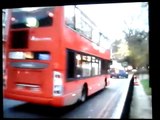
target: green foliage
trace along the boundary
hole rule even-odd
[[[128,62],[134,66],[139,67],[145,66],[149,63],[148,58],[149,60],[148,55],[149,55],[148,52],[149,51],[148,48],[148,33],[144,31],[141,31],[130,29],[129,28],[128,32],[124,31],[125,34],[125,38],[128,43],[129,51],[130,51],[130,55],[125,58],[126,59],[130,61]]]

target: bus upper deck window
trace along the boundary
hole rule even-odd
[[[17,28],[25,28],[36,27],[40,27],[51,26],[53,22],[54,12],[54,8],[52,7],[34,7],[30,8],[20,8],[14,9],[12,10],[11,27],[12,28],[16,29]]]
[[[75,9],[73,5],[68,5],[70,6],[65,6],[65,24],[73,29],[75,29],[75,19],[74,21],[75,17],[74,19],[75,10],[74,12]]]

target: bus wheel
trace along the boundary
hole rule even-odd
[[[105,78],[105,82],[104,89],[107,85],[107,78]]]
[[[105,78],[104,83],[103,91],[104,89],[105,91],[107,84],[107,78]]]
[[[86,101],[87,95],[87,90],[86,86],[84,86],[82,92],[80,99],[80,103],[81,101],[82,103]]]

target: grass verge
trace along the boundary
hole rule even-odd
[[[151,88],[149,86],[149,79],[145,79],[140,81],[143,87],[145,92],[147,95],[151,95]]]

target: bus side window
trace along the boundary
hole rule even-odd
[[[101,69],[101,73],[103,74],[107,73],[107,61],[106,60],[102,60]]]
[[[112,62],[113,61],[108,60],[107,63],[107,73],[110,74],[110,66]]]
[[[99,73],[99,68],[98,70],[99,66],[98,68],[99,64],[98,63],[98,59],[94,57],[92,57],[92,71],[91,69],[92,73],[92,76],[98,75]]]
[[[78,78],[82,77],[82,56],[80,54],[76,54],[76,78]]]
[[[85,55],[77,54],[76,57],[76,76],[77,78],[84,77],[90,77],[91,75],[91,56],[87,55]]]
[[[82,60],[82,76],[85,77],[90,77],[91,75],[91,56],[85,55],[83,55],[82,58],[83,62]]]
[[[89,39],[93,38],[92,37],[92,27],[89,23],[89,21],[78,8],[75,8],[75,28],[77,32],[78,32],[85,37]]]
[[[99,59],[99,75],[103,74],[101,72],[101,59]]]
[[[65,24],[73,29],[75,29],[75,18],[74,13],[75,7],[73,6],[66,6],[64,7],[65,9]]]
[[[74,73],[75,69],[74,70],[75,66],[75,53],[72,51],[67,51],[67,78],[74,78],[74,74],[76,73]]]

